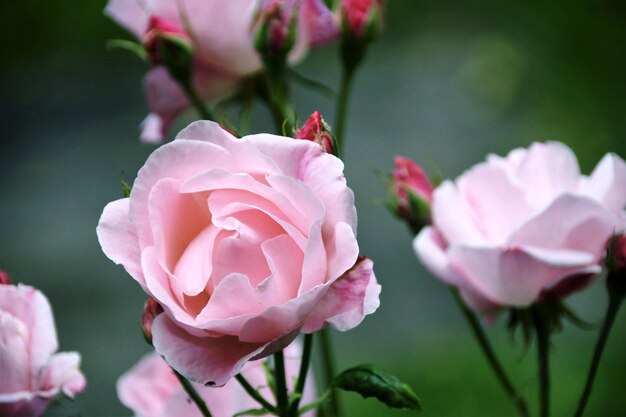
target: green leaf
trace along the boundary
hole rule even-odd
[[[337,94],[333,89],[320,81],[308,77],[290,68],[289,73],[292,77],[294,81],[300,84],[305,87],[317,92],[329,98],[335,98]]]
[[[233,417],[248,416],[261,416],[270,414],[268,410],[262,409],[247,409],[249,410],[242,411],[237,413],[233,415]]]
[[[121,49],[126,50],[131,52],[137,56],[142,60],[148,62],[148,55],[143,45],[132,41],[120,39],[113,39],[106,42],[106,49]]]
[[[333,383],[334,387],[347,391],[357,392],[365,398],[370,397],[374,397],[388,406],[394,408],[402,408],[420,411],[422,408],[419,400],[409,385],[402,382],[394,376],[385,373],[372,365],[365,364],[346,370],[336,377]]]
[[[122,189],[123,195],[126,199],[127,198],[130,196],[131,192],[131,187],[125,180],[123,176],[123,171],[120,176],[120,182]]]

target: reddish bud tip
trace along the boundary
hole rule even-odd
[[[162,307],[154,298],[150,297],[145,303],[144,308],[142,315],[142,329],[144,336],[148,342],[148,343],[152,344],[152,325],[155,318],[164,311]]]
[[[10,279],[9,275],[6,271],[2,270],[0,270],[0,285],[11,285],[12,283]]]
[[[430,180],[422,168],[415,162],[407,158],[400,156],[396,156],[394,169],[392,174],[391,191],[392,195],[391,208],[395,215],[407,221],[416,234],[422,227],[430,222],[430,206],[432,202],[433,187]]]
[[[607,264],[609,268],[614,272],[626,272],[626,235],[621,234],[613,237],[609,242],[607,253]]]
[[[285,9],[284,2],[279,0],[270,0],[258,10],[255,22],[255,47],[261,54],[282,55],[287,54],[291,49],[295,42],[295,31],[293,27],[290,13]]]
[[[186,49],[190,51],[193,49],[192,45],[192,41],[189,35],[181,28],[171,22],[154,15],[150,17],[148,28],[145,34],[144,46],[149,56],[152,63],[156,65],[162,64],[163,59],[161,49],[169,44],[175,44],[179,47],[183,46]]]
[[[358,39],[363,39],[370,40],[376,37],[382,26],[382,0],[345,0],[342,4],[342,12],[344,24],[344,30],[349,31],[350,35]]]
[[[327,153],[332,154],[334,150],[334,141],[330,127],[324,120],[319,112],[315,111],[308,119],[296,132],[294,136],[295,139],[303,139],[315,142],[321,145]]]

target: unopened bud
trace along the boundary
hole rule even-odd
[[[162,307],[154,298],[150,297],[145,303],[144,308],[142,315],[142,331],[147,342],[152,344],[152,326],[155,318],[164,311]]]
[[[608,269],[607,280],[607,288],[612,299],[616,299],[623,300],[626,296],[626,235],[620,234],[612,237],[607,244],[606,258],[605,263]]]
[[[296,19],[291,16],[287,11],[282,1],[278,0],[271,0],[260,6],[255,19],[255,27],[254,31],[255,47],[262,56],[276,56],[285,57],[295,44],[296,32]]]
[[[12,283],[10,279],[9,275],[6,271],[2,270],[0,270],[0,285],[11,285]]]
[[[342,28],[345,35],[365,42],[373,40],[379,35],[382,30],[383,20],[383,5],[381,0],[344,0],[341,7],[342,17]]]
[[[145,37],[144,45],[152,63],[155,65],[164,65],[168,70],[171,76],[178,81],[187,83],[190,79],[193,66],[193,57],[194,49],[192,41],[187,33],[176,25],[168,21],[152,15],[149,22],[149,26],[146,32]]]
[[[294,136],[295,139],[303,139],[315,142],[321,145],[328,154],[333,154],[334,148],[334,140],[330,126],[326,123],[319,112],[315,111],[304,124],[296,132]]]
[[[391,200],[389,204],[392,213],[406,221],[416,234],[421,228],[430,223],[430,206],[432,202],[433,187],[430,180],[422,168],[415,162],[407,158],[400,156],[396,156],[394,169],[392,174],[391,187]]]

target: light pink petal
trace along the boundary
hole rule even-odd
[[[156,351],[163,355],[167,362],[184,376],[191,380],[205,385],[222,386],[238,373],[245,362],[263,350],[265,343],[245,343],[232,336],[214,337],[194,337],[177,325],[165,314],[160,314],[153,323],[153,340]]]
[[[587,269],[590,265],[585,262],[590,259],[585,256],[579,257],[577,264],[575,254],[570,254],[560,262],[552,257],[546,262],[546,256],[542,256],[519,249],[479,248],[456,246],[449,248],[449,256],[452,266],[467,279],[479,293],[493,303],[521,307],[527,306],[537,300],[539,295],[544,288],[551,286],[565,277]]]
[[[196,295],[203,291],[206,287],[213,270],[212,255],[215,243],[221,241],[217,239],[222,232],[219,228],[209,225],[199,233],[189,244],[176,264],[174,275],[184,282],[183,291],[188,295]]]
[[[447,253],[447,247],[441,234],[434,228],[429,226],[422,229],[413,242],[413,247],[416,254],[428,270],[446,283],[458,287],[466,285],[463,278],[451,267]]]
[[[323,284],[326,280],[328,264],[326,251],[324,245],[321,228],[321,221],[317,221],[312,224],[308,234],[308,239],[306,248],[304,252],[304,259],[302,269],[302,278],[298,292],[299,295],[304,294],[316,286]]]
[[[574,154],[566,145],[558,142],[549,142],[547,143],[534,143],[529,149],[524,159],[518,167],[517,175],[527,192],[529,202],[536,207],[542,207],[560,194],[575,192],[579,186],[580,174],[578,163]]]
[[[494,165],[480,164],[461,176],[457,182],[458,188],[463,199],[471,212],[477,226],[488,240],[493,243],[503,243],[518,224],[522,223],[532,212],[532,207],[527,203],[524,189],[514,183],[513,178],[507,171]]]
[[[207,170],[206,161],[211,161],[212,168],[227,168],[232,159],[230,154],[224,149],[211,143],[196,141],[175,140],[162,146],[153,152],[139,172],[137,178],[134,183],[130,201],[130,219],[136,228],[141,248],[152,245],[154,241],[149,220],[148,197],[157,183],[165,178],[186,179]]]
[[[449,181],[445,181],[433,192],[433,199],[432,212],[433,222],[448,244],[454,244],[459,242],[481,244],[486,242],[485,238],[479,229],[476,223],[469,207],[454,184]]]
[[[149,113],[143,121],[140,126],[141,131],[140,135],[140,139],[143,143],[150,144],[160,144],[163,140],[167,130],[168,130],[171,120],[164,120],[162,117],[155,113]]]
[[[151,353],[146,355],[117,381],[117,391],[120,401],[137,415],[145,417],[156,417],[165,416],[164,412],[172,396],[177,392],[182,391],[182,387],[170,368],[160,355]]]
[[[29,330],[24,323],[16,317],[6,312],[0,310],[0,376],[0,393],[5,394],[12,394],[31,390],[31,368],[29,354],[29,341],[30,337]]]
[[[291,218],[292,222],[302,224],[311,225],[315,220],[323,219],[326,215],[326,210],[324,206],[318,198],[306,184],[292,177],[281,175],[271,175],[266,177],[267,182],[271,187],[282,195],[295,209],[298,214],[296,218]]]
[[[373,270],[373,262],[366,257],[357,261],[356,265],[340,278],[333,283],[313,312],[307,319],[302,329],[303,332],[314,332],[319,330],[328,322],[341,331],[347,331],[361,323],[365,316],[374,312],[379,306],[379,296],[381,288],[377,282]]]
[[[143,36],[148,26],[149,13],[145,7],[145,1],[139,0],[109,0],[104,12],[122,26],[131,32],[139,39],[143,39]]]
[[[302,25],[311,46],[320,46],[335,40],[340,36],[339,17],[330,10],[326,5],[323,0],[302,0],[300,8],[300,25]]]
[[[74,398],[76,394],[82,392],[86,386],[86,381],[85,377],[79,369],[81,360],[80,355],[76,352],[62,352],[52,356],[42,375],[40,383],[39,391],[47,391],[46,396],[52,397],[57,395],[61,391],[70,398]]]
[[[591,175],[581,186],[581,193],[596,201],[601,204],[609,210],[618,213],[622,213],[626,205],[626,164],[623,159],[617,155],[609,153],[605,155],[596,167]]]
[[[566,194],[556,199],[551,205],[519,227],[512,235],[507,243],[511,247],[524,246],[531,246],[552,249],[568,249],[586,252],[599,257],[603,251],[608,239],[614,232],[618,225],[618,218],[599,204],[587,198]]]
[[[359,248],[354,231],[346,222],[340,222],[335,224],[334,232],[331,237],[325,239],[326,243],[325,247],[327,256],[327,261],[328,265],[326,277],[326,282],[332,282],[353,266],[357,259],[359,252]]]
[[[129,218],[129,198],[123,198],[110,203],[105,207],[100,219],[96,230],[99,242],[105,255],[115,263],[123,265],[124,269],[137,281],[144,286],[145,281],[141,267],[141,255],[139,247],[139,243],[135,229]]]

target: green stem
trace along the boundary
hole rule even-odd
[[[242,374],[237,374],[236,377],[237,380],[246,392],[266,410],[271,413],[276,414],[276,407],[271,404],[262,396],[259,393],[245,378]]]
[[[293,134],[294,123],[292,119],[294,112],[291,102],[291,98],[287,75],[287,63],[281,60],[267,60],[264,62],[265,70],[264,76],[265,86],[265,91],[263,97],[272,114],[277,134],[282,135],[283,131],[288,137]]]
[[[298,417],[298,409],[304,388],[311,358],[312,348],[313,334],[304,334],[304,344],[300,367],[299,373],[295,388],[293,392],[291,402],[290,402],[288,415],[291,417]]]
[[[277,409],[280,417],[288,417],[288,394],[286,382],[284,359],[284,355],[282,349],[274,354],[274,375],[276,386]]]
[[[624,295],[614,292],[609,292],[609,303],[605,319],[597,341],[592,361],[587,378],[585,387],[582,395],[579,401],[578,407],[575,414],[575,417],[582,417],[589,398],[591,393],[595,378],[602,355],[607,341],[616,317],[624,299]]]
[[[502,387],[522,417],[528,417],[529,413],[527,403],[521,394],[516,390],[497,357],[493,348],[490,343],[484,330],[475,314],[467,307],[456,289],[450,288],[455,300],[480,346],[488,362]]]
[[[549,362],[550,338],[550,330],[545,319],[538,311],[538,307],[533,308],[533,317],[534,325],[537,337],[537,346],[539,373],[539,383],[540,417],[549,417],[550,413],[550,385]]]
[[[215,119],[195,90],[189,82],[181,82],[179,83],[185,92],[187,97],[202,119],[207,120],[215,120]]]
[[[174,373],[184,389],[191,399],[196,405],[204,417],[212,417],[212,416],[203,399],[199,395],[195,389],[192,385],[187,379],[172,368]]]
[[[341,157],[347,116],[354,75],[356,71],[356,67],[348,67],[344,66],[342,73],[336,107],[336,113],[334,130],[335,140],[336,156]]]
[[[333,417],[337,417],[341,415],[339,401],[337,395],[336,390],[332,388],[333,380],[336,373],[336,369],[334,361],[330,329],[327,327],[319,332],[320,349],[323,372],[323,378],[325,387],[331,391],[327,407],[321,409],[320,416]]]

